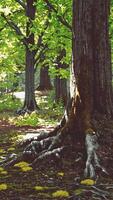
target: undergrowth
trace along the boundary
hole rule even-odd
[[[11,94],[2,94],[0,97],[0,112],[7,111],[16,111],[14,110],[19,109],[17,108],[22,106],[20,100],[16,98]]]
[[[15,111],[22,106],[19,100],[15,98],[13,99],[11,95],[6,95],[1,98],[0,101],[1,102],[0,111],[7,111],[1,115],[0,118],[4,119],[6,118],[10,123],[15,125],[18,126],[31,126],[33,127],[43,125],[54,125],[59,121],[60,121],[64,109],[62,101],[60,101],[57,105],[54,100],[54,93],[52,92],[50,92],[48,96],[44,94],[45,95],[37,95],[36,97],[37,103],[40,108],[40,111],[35,111],[30,114],[26,113],[23,115],[17,116],[19,115],[15,115],[13,111]],[[8,116],[8,111],[13,112],[13,116],[11,112]]]

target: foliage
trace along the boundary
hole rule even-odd
[[[0,185],[0,191],[8,189],[7,188],[7,184],[3,183],[1,184]]]
[[[8,173],[6,170],[5,171],[3,167],[0,167],[0,175],[7,175]]]
[[[64,176],[64,172],[58,172],[58,174],[56,175],[63,177]]]
[[[63,190],[58,190],[52,194],[52,197],[57,198],[65,197],[69,197],[69,193],[67,191]]]
[[[19,126],[24,126],[29,125],[34,127],[38,125],[39,119],[38,121],[38,116],[36,112],[32,112],[31,114],[26,114],[28,113],[24,114],[26,115],[20,116],[15,117],[9,121],[12,122],[16,125]]]
[[[60,119],[63,113],[64,108],[63,105],[62,101],[58,102],[60,103],[55,103],[54,98],[54,91],[51,91],[48,96],[41,96],[36,98],[38,102],[38,104],[41,110],[37,112],[37,111],[32,112],[31,114],[27,114],[20,116],[15,116],[10,118],[9,121],[11,123],[16,125],[17,126],[31,126],[33,127],[41,125],[55,125]]]
[[[60,0],[56,1],[49,1],[55,9],[50,10],[45,2],[45,1],[40,0],[35,2],[36,10],[36,15],[35,19],[31,23],[31,25],[29,29],[30,33],[33,33],[35,37],[35,44],[30,46],[29,47],[31,51],[37,49],[37,52],[35,56],[35,61],[36,59],[35,65],[42,66],[43,62],[48,64],[51,69],[51,73],[52,73],[56,59],[60,49],[64,48],[66,51],[66,56],[61,60],[69,65],[71,61],[71,42],[72,34],[70,30],[63,24],[62,24],[60,19],[66,20],[68,24],[72,25],[71,24],[72,16],[72,1],[64,1]],[[15,72],[21,72],[25,71],[25,44],[22,42],[23,38],[26,38],[26,28],[28,20],[25,14],[25,11],[19,3],[12,0],[5,1],[1,0],[0,7],[0,14],[1,12],[0,19],[0,71],[6,76],[8,81],[3,81],[0,87],[4,88],[8,87],[10,89],[15,82],[14,77],[15,79]],[[58,72],[61,76],[65,76],[67,78],[69,73],[62,69]],[[16,25],[21,34],[17,34],[15,29]],[[42,41],[40,46],[38,46],[38,42],[41,36]],[[12,28],[9,22],[15,24]],[[45,55],[44,60],[41,59],[43,54]],[[11,79],[7,78],[12,75]],[[45,45],[46,49],[43,51]],[[5,15],[6,19],[2,16]],[[48,25],[46,28],[46,23]]]
[[[86,180],[81,180],[81,182],[80,183],[84,185],[88,185],[91,186],[95,184],[95,181],[91,179],[84,179]]]
[[[6,111],[14,111],[19,108],[17,107],[20,107],[21,105],[21,103],[19,99],[17,99],[10,94],[4,94],[0,96],[0,110],[1,112]]]
[[[43,191],[49,189],[49,187],[37,186],[36,186],[33,188],[37,191]]]
[[[21,171],[25,172],[33,170],[31,169],[33,168],[29,166],[29,163],[22,161],[24,162],[20,162],[14,165],[15,167],[19,167]]]

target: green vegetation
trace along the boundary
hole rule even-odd
[[[0,100],[0,110],[1,114],[0,115],[0,119],[3,119],[9,121],[9,123],[13,124],[17,126],[31,126],[33,127],[41,125],[55,125],[60,119],[63,113],[64,108],[61,100],[59,103],[55,103],[54,98],[54,93],[52,90],[49,94],[48,92],[37,95],[36,96],[37,101],[40,108],[40,110],[39,111],[35,111],[30,114],[25,113],[24,115],[19,116],[15,114],[17,109],[21,107],[22,105],[21,101],[11,94],[5,94],[1,95]]]
[[[6,111],[4,112],[9,111],[13,111],[13,112],[17,110],[18,108],[22,106],[22,105],[19,99],[16,99],[13,95],[9,94],[4,94],[0,96],[0,112]]]

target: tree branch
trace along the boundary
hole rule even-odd
[[[26,10],[26,6],[24,2],[21,0],[14,0],[17,2]]]
[[[59,15],[57,10],[52,4],[52,2],[51,4],[49,0],[44,0],[44,1],[46,4],[49,10],[51,10],[55,12],[57,17],[60,22],[64,25],[72,32],[72,28],[70,24],[68,23],[64,17]]]
[[[3,12],[1,15],[5,20],[10,27],[15,31],[17,35],[22,36],[22,39],[21,40],[25,46],[28,46],[27,41],[25,37],[22,33],[19,27],[12,21],[8,19],[7,18],[4,14]]]
[[[39,36],[37,43],[37,49],[35,51],[35,56],[41,46],[42,45],[43,37],[45,30],[48,28],[49,22],[48,18],[45,23],[45,28],[44,29]],[[49,12],[49,14],[50,14],[50,13]]]
[[[36,71],[38,64],[43,61],[43,55],[47,49],[48,47],[47,43],[46,46],[45,44],[41,50],[40,50],[39,54],[35,60],[35,71]]]

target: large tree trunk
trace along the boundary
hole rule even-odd
[[[86,134],[87,161],[86,164],[85,175],[94,176],[93,160],[97,166],[100,167],[96,153],[97,147],[97,138],[95,132],[95,128],[93,122],[94,117],[96,113],[102,114],[108,117],[111,117],[113,113],[112,83],[111,62],[111,58],[109,40],[108,26],[109,6],[109,1],[97,0],[89,0],[83,1],[73,0],[73,63],[74,73],[76,81],[74,103],[74,108],[72,112],[76,109],[76,111],[73,116],[73,121],[75,133],[77,132],[81,132]]]
[[[98,120],[96,117],[102,115],[109,117],[112,117],[113,113],[112,96],[111,66],[111,59],[108,30],[109,3],[109,1],[99,0],[80,0],[73,0],[73,69],[73,73],[72,82],[74,87],[73,92],[73,96],[71,95],[72,98],[68,105],[63,118],[60,123],[53,132],[39,135],[37,138],[37,141],[28,145],[24,152],[24,156],[27,156],[34,152],[35,158],[32,164],[36,164],[39,160],[55,154],[55,156],[59,157],[59,153],[65,148],[61,147],[64,143],[64,141],[69,135],[75,147],[77,145],[73,139],[79,136],[80,142],[84,141],[86,145],[87,155],[86,166],[85,171],[85,175],[91,177],[95,177],[95,168],[96,166],[100,168],[105,172],[106,172],[104,168],[100,165],[97,154],[98,146],[97,140],[97,136],[94,121],[93,119]],[[10,164],[15,164],[15,160]],[[39,141],[43,139],[43,141]]]
[[[36,89],[41,91],[46,90],[51,90],[52,88],[52,86],[50,78],[49,71],[48,73],[49,67],[47,66],[42,66],[40,70],[40,82],[38,88]]]
[[[74,12],[73,21],[74,35],[73,42],[74,73],[75,75],[77,88],[79,92],[80,98],[82,104],[82,110],[87,111],[89,110],[91,116],[96,111],[102,113],[108,116],[111,116],[113,111],[112,98],[112,81],[111,64],[111,60],[109,40],[108,24],[109,8],[109,1],[101,1],[103,0],[98,1],[92,0],[80,1],[74,0],[73,7],[73,14]]]
[[[35,1],[34,0],[28,1],[30,0],[27,0],[26,9],[26,15],[28,18],[26,34],[27,38],[26,56],[26,60],[25,77],[25,95],[24,108],[25,112],[26,110],[31,111],[35,110],[37,107],[35,99],[34,86],[34,71],[35,55],[35,51],[31,49],[35,43],[34,38],[34,33],[31,32],[32,20],[36,19],[35,18],[35,12],[36,10],[34,4]]]

